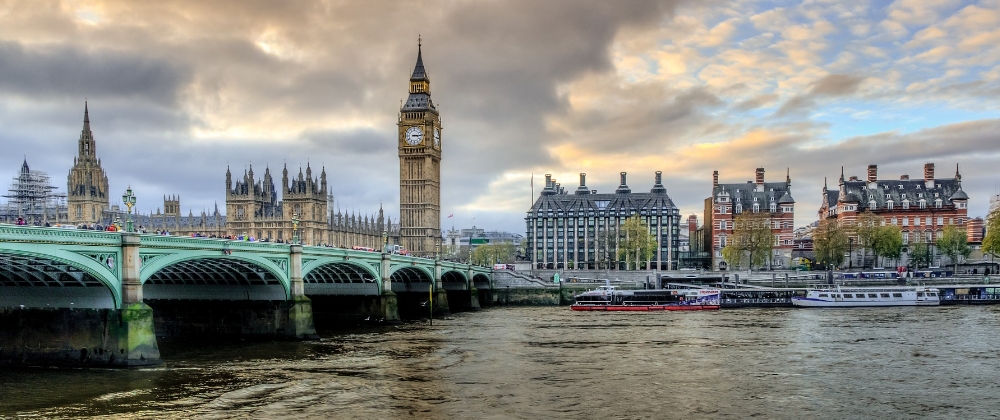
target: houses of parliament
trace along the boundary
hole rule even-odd
[[[180,196],[164,196],[163,206],[154,213],[134,216],[136,226],[141,226],[148,232],[168,232],[173,235],[192,235],[214,237],[253,237],[259,240],[287,242],[297,237],[304,245],[357,246],[380,249],[386,236],[390,243],[403,245],[412,255],[430,256],[439,249],[442,240],[440,226],[440,167],[442,144],[440,115],[431,98],[430,81],[422,60],[422,47],[419,42],[417,58],[409,83],[409,96],[400,109],[397,125],[400,166],[400,216],[396,224],[387,218],[382,208],[370,215],[348,214],[334,210],[333,194],[323,167],[317,176],[309,164],[295,174],[282,167],[280,183],[277,187],[270,168],[265,168],[262,176],[255,174],[252,165],[240,176],[227,168],[225,175],[225,213],[220,212],[218,205],[210,212],[182,215]],[[97,155],[97,145],[90,126],[89,107],[85,104],[84,123],[78,142],[78,152],[68,176],[65,220],[59,220],[59,211],[51,222],[78,225],[107,225],[125,216],[119,206],[111,206],[111,196],[118,197],[109,190],[108,178]]]

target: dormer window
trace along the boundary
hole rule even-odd
[[[919,208],[921,209],[925,209],[926,207],[926,200],[922,199],[920,200],[919,201]]]
[[[875,200],[871,200],[870,202],[869,200],[869,207],[871,210],[875,210],[879,207],[877,207],[877,203]]]
[[[890,199],[891,200],[888,200],[886,204],[887,204],[887,209],[892,210],[894,206],[894,202]]]
[[[753,211],[754,213],[758,213],[760,208],[759,204],[755,204],[757,203],[753,204]]]
[[[939,198],[935,200],[935,207],[938,208],[942,208],[942,200]]]
[[[772,213],[777,211],[777,207],[775,202],[774,204],[773,201],[770,205],[770,212],[772,212]]]
[[[903,206],[903,209],[909,209],[909,201],[908,199],[904,199],[902,202]]]

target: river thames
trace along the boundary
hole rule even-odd
[[[1000,333],[1000,307],[869,308],[844,310],[750,309],[677,313],[574,313],[567,307],[527,307],[493,309],[453,315],[433,322],[325,333],[322,341],[221,343],[161,342],[164,367],[142,370],[81,370],[25,369],[0,371],[0,417],[69,418],[325,418],[348,419],[428,418],[491,419],[524,418],[899,418],[984,418],[1000,416]]]

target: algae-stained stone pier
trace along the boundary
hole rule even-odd
[[[137,367],[162,363],[156,337],[240,335],[293,339],[316,338],[316,317],[332,323],[371,319],[387,322],[399,321],[401,314],[433,298],[435,314],[478,307],[480,294],[492,290],[491,269],[439,260],[336,248],[199,238],[0,225],[0,365],[52,365]]]

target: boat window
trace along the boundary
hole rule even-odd
[[[893,293],[892,296],[896,298],[901,298],[902,296],[902,294],[900,293]]]
[[[868,293],[868,298],[878,298],[878,294],[870,293],[869,295]]]
[[[883,298],[888,298],[891,296],[887,293],[882,293],[879,295]]]
[[[924,297],[924,292],[917,292],[917,297]]]
[[[928,293],[928,296],[935,297],[937,296],[937,293],[930,292],[932,293]]]
[[[829,297],[829,295],[827,294],[819,294],[818,297]]]
[[[840,298],[840,295],[838,294],[832,294],[832,297],[835,298]]]
[[[846,298],[853,298],[852,294],[844,294],[843,297]]]

